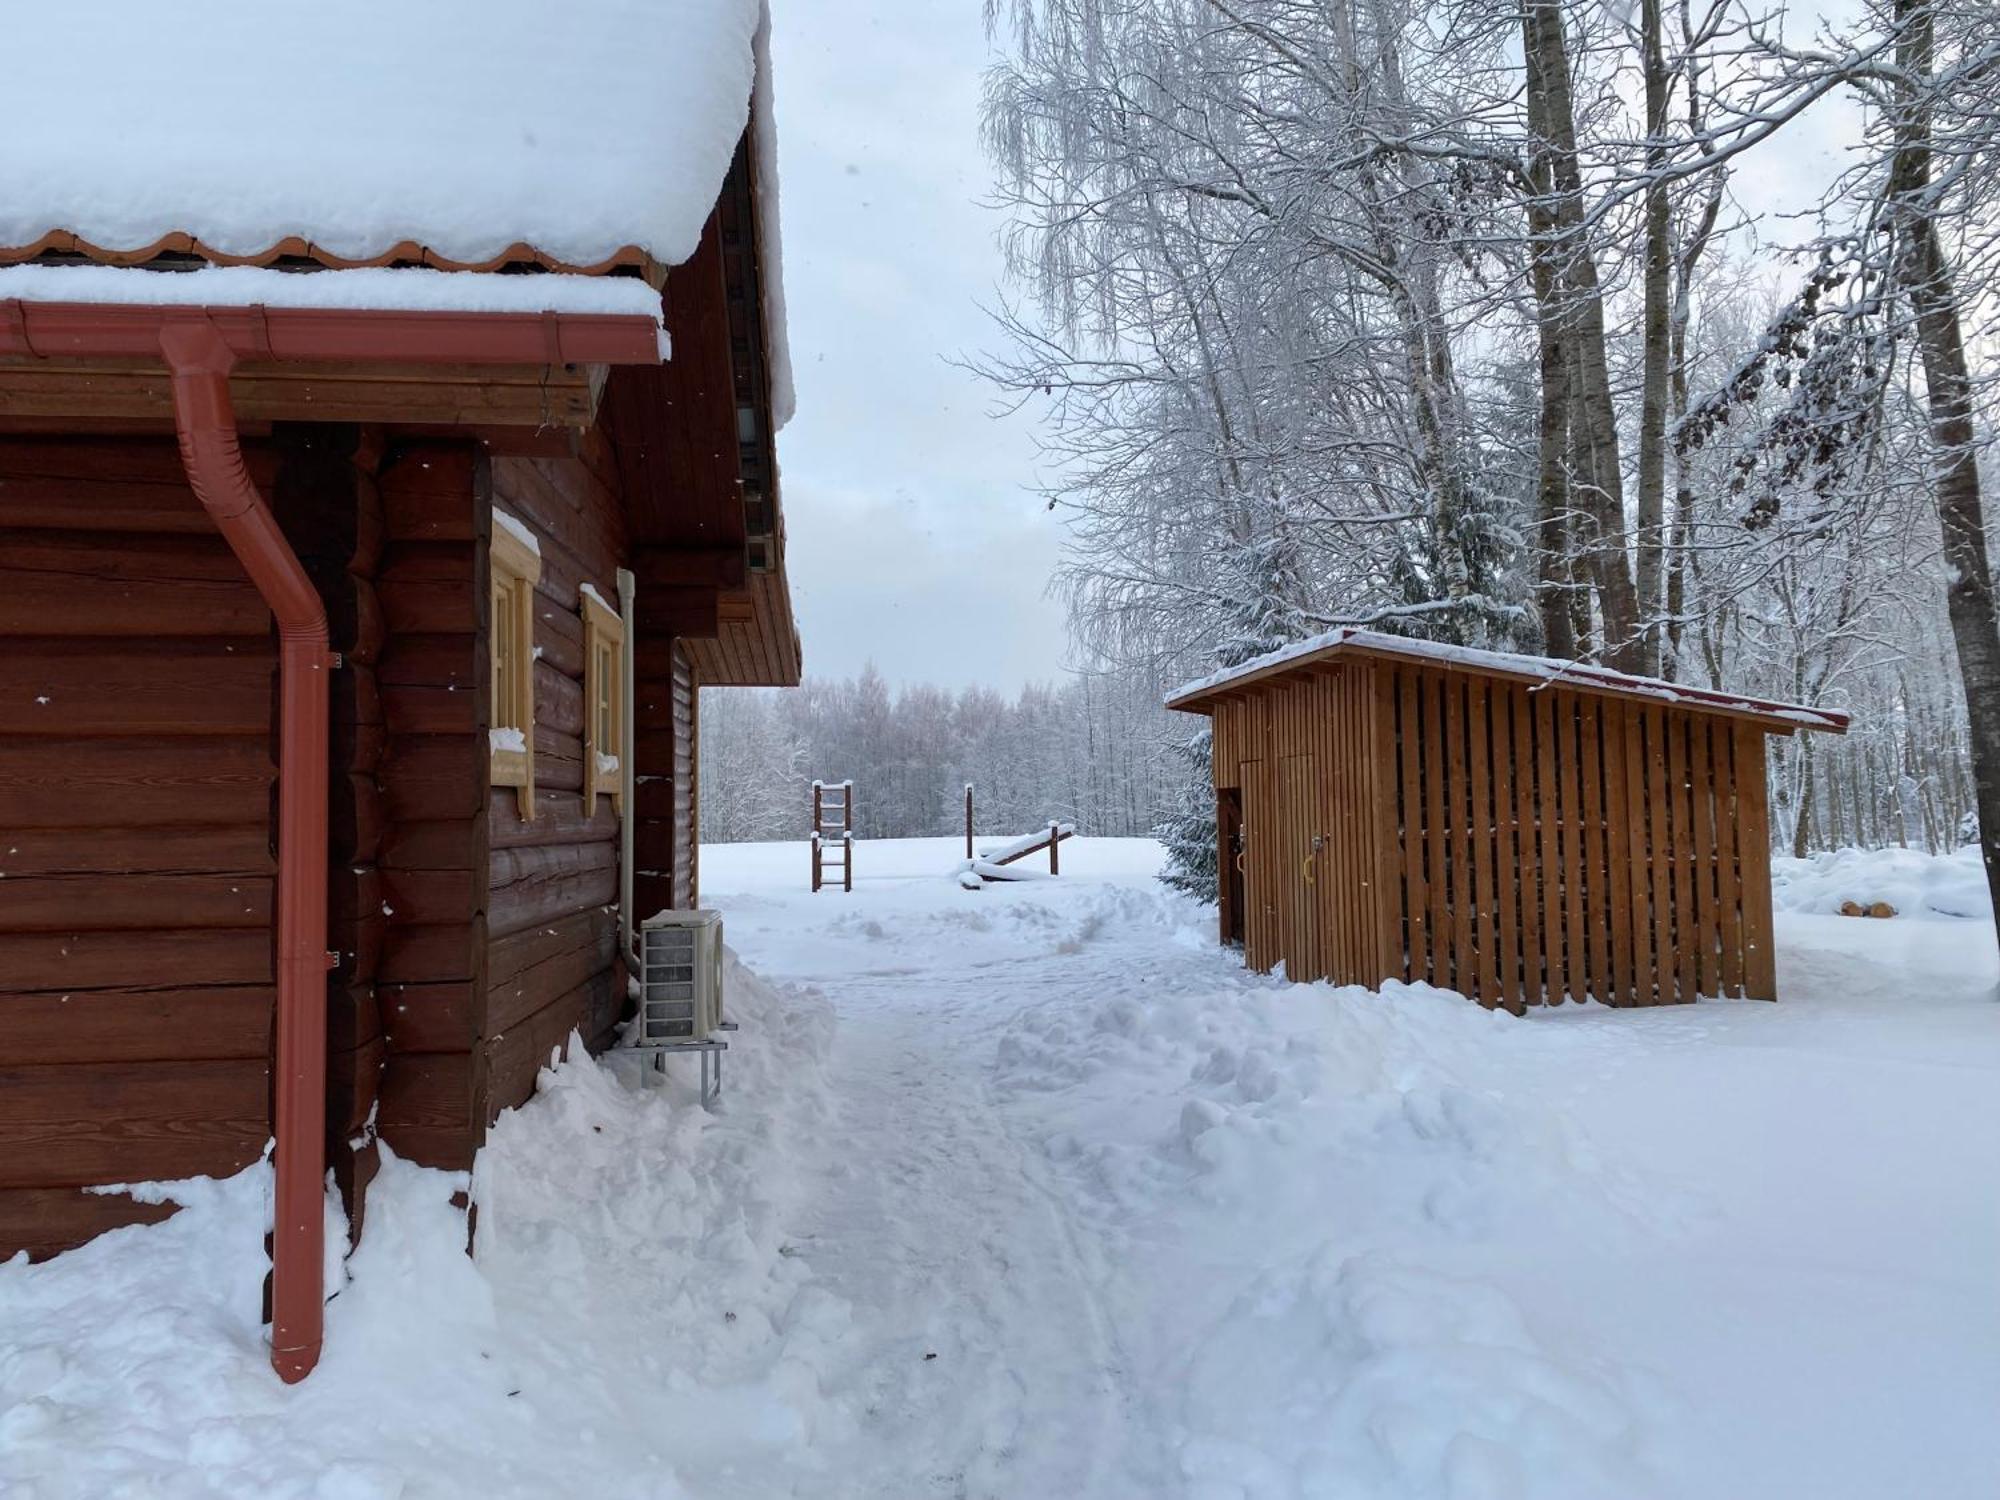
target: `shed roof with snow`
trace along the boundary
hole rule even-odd
[[[1216,701],[1292,672],[1308,671],[1342,657],[1412,660],[1468,670],[1534,686],[1559,687],[1594,695],[1623,696],[1725,714],[1766,724],[1772,732],[1788,734],[1801,728],[1845,733],[1851,717],[1842,711],[1772,701],[1620,672],[1586,663],[1430,642],[1344,626],[1309,637],[1182,685],[1166,697],[1167,708],[1197,712],[1208,712]]]

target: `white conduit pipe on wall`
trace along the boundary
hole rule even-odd
[[[634,880],[636,801],[636,721],[638,714],[635,687],[636,680],[635,575],[622,567],[615,575],[624,638],[621,669],[624,712],[621,725],[620,764],[621,789],[619,914],[621,943],[628,974],[633,972],[637,955]]]

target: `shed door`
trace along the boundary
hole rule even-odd
[[[1301,982],[1326,976],[1320,942],[1320,912],[1326,892],[1320,889],[1331,873],[1324,855],[1324,810],[1315,757],[1302,754],[1282,757],[1279,762],[1278,814],[1279,818],[1277,872],[1282,930],[1280,951],[1288,977]]]
[[[1246,897],[1246,864],[1243,837],[1243,800],[1240,786],[1227,786],[1217,790],[1218,882],[1220,941],[1226,945],[1242,946],[1245,937],[1244,924]]]
[[[1253,760],[1240,763],[1239,784],[1243,801],[1242,840],[1246,872],[1243,913],[1243,927],[1246,965],[1255,971],[1268,971],[1284,956],[1280,943],[1281,926],[1276,894],[1280,877],[1275,790],[1265,761]]]

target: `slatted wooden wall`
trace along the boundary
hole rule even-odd
[[[1383,779],[1371,753],[1374,712],[1371,669],[1366,664],[1297,677],[1252,697],[1218,704],[1214,720],[1214,759],[1218,786],[1240,787],[1243,807],[1246,954],[1253,967],[1268,969],[1281,962],[1293,979],[1331,978],[1344,983],[1373,983],[1385,976],[1387,909],[1376,852]]]
[[[1240,788],[1244,806],[1246,957],[1252,967],[1341,982],[1428,981],[1508,1009],[1592,997],[1613,1005],[1652,1005],[1717,995],[1775,998],[1762,728],[1668,703],[1545,687],[1434,665],[1350,659],[1278,677],[1214,706],[1216,786]]]

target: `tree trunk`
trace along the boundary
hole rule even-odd
[[[1541,205],[1532,203],[1529,208],[1532,277],[1537,310],[1540,398],[1538,429],[1539,458],[1536,515],[1537,576],[1536,598],[1542,626],[1543,650],[1549,656],[1567,661],[1577,654],[1577,638],[1571,624],[1571,549],[1568,520],[1569,381],[1567,351],[1560,327],[1553,242],[1554,220]]]
[[[1646,132],[1645,164],[1649,177],[1644,200],[1643,328],[1642,392],[1636,525],[1637,598],[1641,636],[1640,649],[1642,670],[1655,674],[1660,670],[1663,561],[1666,537],[1666,436],[1670,358],[1671,229],[1667,186],[1658,177],[1665,165],[1669,75],[1662,45],[1662,0],[1641,0]]]
[[[1799,772],[1796,777],[1797,789],[1792,836],[1792,856],[1803,860],[1811,853],[1814,804],[1814,739],[1809,733],[1802,737]]]
[[[1565,661],[1578,656],[1579,642],[1573,623],[1574,550],[1571,536],[1569,483],[1571,434],[1570,341],[1566,334],[1559,254],[1547,88],[1540,80],[1537,22],[1531,11],[1523,13],[1524,45],[1529,77],[1525,100],[1530,139],[1528,166],[1531,194],[1527,207],[1531,276],[1536,308],[1540,394],[1536,523],[1537,563],[1537,601],[1542,627],[1544,653]]]
[[[1627,553],[1619,445],[1605,347],[1603,296],[1585,224],[1566,32],[1559,0],[1530,0],[1523,10],[1524,54],[1527,68],[1526,105],[1535,158],[1530,177],[1537,191],[1548,190],[1539,211],[1547,224],[1546,249],[1551,258],[1552,302],[1544,305],[1569,353],[1571,445],[1586,464],[1571,487],[1571,519],[1589,521],[1585,567],[1597,594],[1606,659],[1616,668],[1637,671],[1643,664],[1638,605]],[[1531,226],[1538,210],[1531,205]]]
[[[1932,191],[1930,105],[1915,91],[1930,80],[1934,53],[1932,0],[1896,0],[1895,17],[1903,31],[1896,51],[1904,76],[1904,113],[1897,126],[1897,146],[1889,187],[1898,230],[1901,279],[1914,316],[1930,415],[1935,497],[1941,528],[1947,577],[1947,607],[1967,706],[1970,755],[1982,857],[1993,904],[1996,931],[2000,931],[2000,615],[1996,610],[1974,441],[1974,403],[1955,288],[1939,234]]]

